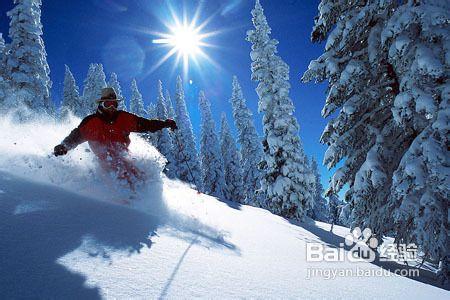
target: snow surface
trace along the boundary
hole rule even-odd
[[[372,299],[449,299],[449,292],[431,285],[400,276],[368,277],[340,277],[330,280],[319,277],[307,278],[307,269],[317,267],[325,268],[380,269],[376,264],[343,262],[335,263],[314,263],[305,261],[307,242],[317,242],[336,247],[348,232],[347,228],[335,226],[337,235],[329,233],[329,224],[309,222],[298,225],[289,222],[262,209],[223,202],[197,192],[184,183],[156,176],[160,169],[158,152],[137,137],[133,137],[133,154],[138,165],[155,174],[132,207],[114,204],[110,201],[120,195],[100,179],[94,157],[82,147],[63,159],[49,156],[52,147],[60,141],[76,123],[61,125],[44,122],[27,125],[14,126],[5,118],[0,123],[0,191],[0,261],[0,298],[73,298],[84,299],[107,298],[127,299],[134,298],[287,298],[310,299],[318,298],[349,299],[357,298]]]

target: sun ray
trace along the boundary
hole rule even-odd
[[[213,31],[211,32],[204,33],[198,34],[198,35],[200,39],[206,39],[217,35],[222,33],[224,31]]]
[[[201,46],[203,48],[207,48],[218,49],[223,48],[223,46],[215,45],[217,44],[206,43],[202,43],[198,45]]]
[[[173,22],[172,24],[175,23],[175,26],[180,26],[180,20],[179,20],[177,15],[175,11],[171,5],[170,4],[169,2],[169,11],[171,15]],[[168,23],[167,24],[169,25],[165,27],[170,27],[170,24]]]
[[[172,56],[176,53],[176,49],[174,48],[173,48],[153,66],[150,69],[144,76],[145,77],[151,74],[152,73],[163,64]]]
[[[215,67],[220,70],[223,68],[207,54],[204,51],[200,50],[198,56],[202,57],[204,59],[209,62],[209,63]]]
[[[170,39],[164,38],[162,39],[154,39],[153,42],[155,44],[168,44],[170,41]]]
[[[185,78],[187,77],[189,66],[189,56],[186,54],[184,54],[183,57],[183,74]]]
[[[196,9],[193,17],[189,26],[190,26],[191,29],[195,29],[196,27],[197,22],[200,16],[201,11],[202,7],[202,2],[200,2]]]
[[[205,20],[199,25],[196,28],[197,32],[199,32],[205,28],[214,18],[215,17],[220,13],[220,10],[217,10],[212,14]]]
[[[199,61],[197,57],[193,57],[192,60],[195,66],[198,68],[200,67]]]

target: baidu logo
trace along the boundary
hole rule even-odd
[[[306,251],[307,257],[307,261],[314,262],[323,261],[334,262],[339,261],[362,262],[372,262],[376,259],[376,254],[375,250],[379,244],[378,240],[374,237],[370,228],[366,228],[363,230],[357,227],[345,237],[344,243],[340,243],[340,248],[333,248],[327,247],[323,244],[319,243],[307,243],[307,247]],[[344,248],[344,245],[351,248],[346,252]]]
[[[362,261],[373,262],[376,257],[375,249],[377,248],[379,243],[377,238],[374,237],[370,228],[366,228],[362,230],[358,227],[353,229],[352,233],[347,235],[344,242],[347,247],[352,247],[349,251],[349,255],[351,255],[351,259],[349,258],[350,261]]]

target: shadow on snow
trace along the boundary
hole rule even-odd
[[[156,234],[157,228],[168,223],[161,217],[155,217],[137,210],[91,199],[58,188],[21,179],[0,172],[0,290],[3,298],[59,298],[92,299],[100,298],[99,288],[87,286],[85,276],[72,272],[56,261],[81,246],[84,238],[88,236],[93,238],[98,246],[106,249],[99,251],[106,260],[108,256],[106,248],[127,251],[131,254],[138,252],[144,247],[151,247],[151,237]],[[206,225],[197,224],[194,228],[188,226],[179,230],[191,233],[217,247],[238,251],[234,245],[224,241],[221,235]],[[155,193],[154,197],[158,202],[163,197]]]

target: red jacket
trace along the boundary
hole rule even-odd
[[[166,127],[164,121],[158,120],[149,120],[124,111],[118,111],[111,116],[102,113],[98,111],[94,114],[90,115],[83,119],[79,126],[72,131],[62,142],[68,149],[72,149],[84,142],[87,141],[93,152],[101,159],[105,159],[109,156],[115,157],[128,149],[130,142],[129,134],[132,132],[154,132]]]

